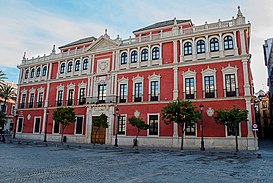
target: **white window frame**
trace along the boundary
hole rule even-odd
[[[16,128],[16,133],[23,133],[24,123],[24,118],[22,117],[18,117],[17,120],[16,125],[17,123]],[[19,122],[19,119],[22,119],[22,127],[21,132],[18,132],[18,130],[19,124],[18,126]]]
[[[215,38],[218,39],[218,51],[212,51],[215,52],[219,52],[221,47],[220,45],[222,44],[220,37],[216,35],[209,37],[208,42],[208,46],[209,44],[208,48],[210,53],[211,51],[210,43],[211,39]]]
[[[52,134],[60,134],[61,123],[60,125],[59,123],[59,128],[58,133],[56,133],[54,132],[54,128],[56,123],[54,119],[53,121],[52,130]]]
[[[194,78],[194,99],[196,99],[196,92],[197,94],[196,87],[196,73],[195,69],[194,71],[191,71],[189,68],[188,71],[182,73],[183,81],[183,85],[182,83],[183,89],[183,98],[186,99],[186,93],[185,80],[188,78]]]
[[[234,34],[230,33],[226,33],[222,35],[222,47],[224,51],[233,50],[235,49],[234,40]],[[224,38],[227,36],[231,36],[232,38],[233,47],[234,48],[230,49],[225,50],[224,43]]]
[[[142,83],[142,87],[141,98],[141,102],[143,102],[143,96],[144,90],[143,92],[144,88],[144,84],[143,80],[144,82],[144,77],[138,75],[137,77],[133,77],[132,81],[133,79],[133,95],[134,97],[132,98],[132,102],[134,102],[135,95],[135,83]]]
[[[149,53],[151,53],[150,59],[151,61],[155,61],[160,59],[161,52],[160,45],[153,45],[150,49]],[[155,59],[151,58],[153,57],[153,50],[156,46],[159,50],[159,58]]]
[[[214,89],[215,89],[214,93],[215,97],[213,98],[217,98],[217,91],[216,93],[217,89],[216,76],[216,72],[217,72],[215,68],[213,69],[209,68],[209,65],[208,68],[204,70],[202,68],[201,74],[202,72],[202,88],[203,98],[205,98],[205,83],[204,78],[207,76],[213,76],[214,78]]]
[[[149,83],[148,100],[149,101],[151,101],[151,82],[154,81],[158,81],[158,101],[160,101],[160,78],[161,78],[160,74],[156,75],[158,74],[153,73],[153,75],[149,75],[148,77]]]
[[[195,135],[187,135],[186,132],[186,125],[184,122],[184,135],[187,137],[197,137],[197,131],[198,123],[194,123],[195,125]]]
[[[120,85],[122,84],[126,84],[127,86],[127,91],[125,99],[126,99],[126,102],[128,102],[128,83],[129,79],[128,78],[124,78],[124,75],[122,78],[118,79],[118,95],[120,98]],[[119,100],[118,101],[119,103]]]
[[[84,125],[84,115],[76,115],[76,118],[81,117],[83,118],[82,123],[82,129],[81,134],[76,134],[77,120],[78,119],[76,119],[74,127],[74,135],[78,135],[76,136],[81,135],[79,136],[83,135]]]
[[[182,45],[181,46],[182,50],[180,54],[183,56],[192,56],[194,52],[193,49],[196,49],[194,45],[194,43],[192,39],[187,39],[182,41]],[[192,43],[191,44],[191,54],[189,54],[185,55],[184,44],[188,42]]]
[[[238,85],[238,80],[237,73],[238,69],[237,66],[233,67],[229,65],[231,64],[228,64],[228,66],[224,68],[222,66],[222,71],[223,83],[223,87],[224,97],[226,97],[226,86],[225,75],[228,74],[235,74],[235,79],[236,89],[235,87],[236,92],[236,96],[239,96]]]
[[[57,106],[58,96],[58,92],[62,90],[63,91],[62,100],[61,98],[62,104],[63,106],[64,92],[64,87],[61,83],[58,87],[57,85],[56,92],[55,106],[56,104]]]
[[[204,54],[208,51],[206,47],[206,44],[209,44],[207,43],[205,38],[199,38],[195,40],[195,49],[196,49],[195,53],[198,54]],[[203,40],[205,44],[204,43],[205,48],[204,52],[198,53],[198,49],[197,42],[201,40]]]
[[[125,134],[118,134],[118,136],[126,136],[127,126],[127,122],[128,118],[127,120],[127,114],[119,114],[119,116],[125,116]],[[119,127],[119,126],[118,125],[118,127]]]
[[[145,46],[147,47],[142,47],[140,50],[140,54],[139,52],[140,56],[140,58],[139,56],[140,60],[139,62],[147,62],[149,60],[149,56],[150,50],[149,52],[149,47]],[[148,50],[148,56],[147,60],[143,61],[142,60],[142,50],[143,50],[146,49]]]
[[[72,103],[72,107],[74,105],[75,93],[75,84],[71,83],[68,85],[67,86],[66,100],[65,103],[66,106],[69,99],[69,90],[73,90]]]
[[[36,107],[35,104],[35,100],[36,102],[35,98],[36,96],[35,95],[36,91],[35,93],[36,89],[33,88],[29,90],[29,94],[28,99],[27,108],[29,108],[29,106],[28,106],[30,102],[30,98],[31,94],[34,94],[33,103],[33,107],[32,108]]]
[[[41,118],[42,120],[41,116],[34,116],[33,130],[33,134],[40,134],[41,128],[41,123],[42,122]],[[39,118],[40,119],[39,128],[39,132],[35,132],[36,124],[36,119]]]
[[[225,136],[228,137],[234,137],[236,136],[231,136],[233,135],[229,136],[228,136],[228,132],[226,124],[225,127]],[[241,137],[241,122],[239,125],[238,137]]]
[[[78,84],[78,88],[77,101],[77,105],[78,105],[80,97],[80,91],[81,89],[85,89],[84,97],[85,96],[86,98],[87,94],[87,88],[86,90],[87,86],[86,88],[87,84],[82,81],[82,82]]]
[[[157,115],[158,117],[158,135],[150,135],[149,133],[149,129],[147,129],[147,136],[150,137],[159,137],[160,135],[160,113],[147,113],[147,124],[150,125],[149,121],[150,123],[150,120],[149,116],[152,115]]]

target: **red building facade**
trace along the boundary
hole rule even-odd
[[[108,117],[109,128],[99,131],[99,143],[114,144],[116,129],[118,134],[118,144],[123,145],[132,145],[137,130],[128,123],[128,118],[134,115],[141,118],[152,127],[148,131],[141,131],[138,144],[144,146],[179,147],[181,138],[181,133],[176,124],[165,125],[161,117],[161,109],[171,101],[176,99],[189,100],[199,109],[200,104],[204,105],[203,117],[205,144],[206,148],[233,148],[235,141],[231,133],[225,126],[217,125],[213,118],[214,111],[220,108],[228,109],[234,106],[249,110],[248,122],[242,122],[239,128],[239,145],[241,149],[254,149],[255,144],[252,131],[252,123],[254,123],[254,115],[252,103],[252,77],[250,67],[249,41],[250,37],[250,24],[245,22],[245,18],[238,8],[237,17],[230,20],[196,26],[192,24],[191,20],[170,20],[153,24],[144,28],[134,31],[134,38],[123,40],[118,37],[112,40],[106,33],[98,38],[90,37],[79,40],[60,47],[60,53],[56,53],[55,45],[51,54],[36,58],[28,59],[24,57],[20,66],[19,91],[17,108],[18,116],[16,129],[17,137],[43,139],[46,132],[48,140],[60,140],[61,127],[52,120],[52,113],[57,107],[64,106],[74,107],[77,118],[76,122],[68,126],[64,132],[69,142],[89,143],[94,140],[92,120],[104,112]],[[201,138],[200,123],[192,126],[186,126],[185,139],[185,147],[199,147]],[[116,127],[116,108],[119,108],[119,122]]]

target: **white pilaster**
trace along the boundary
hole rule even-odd
[[[174,41],[173,42],[173,55],[174,59],[173,63],[177,63],[178,62],[177,59],[177,40],[176,40]]]
[[[173,69],[174,73],[174,85],[173,96],[173,100],[176,100],[178,97],[178,67],[176,64]]]
[[[246,109],[248,112],[248,118],[247,125],[248,133],[248,137],[253,137],[252,124],[252,118],[251,103],[251,99],[252,98],[248,97],[246,99],[245,97],[246,103]]]
[[[148,45],[148,63],[147,63],[149,67],[151,64],[152,54],[151,56],[152,53],[151,46],[152,45]]]
[[[246,54],[246,49],[245,40],[244,31],[242,28],[240,31],[240,37],[241,45],[242,55]]]
[[[235,56],[239,55],[238,54],[238,49],[237,42],[237,38],[236,31],[233,31],[233,36],[234,34],[233,39],[234,44]]]
[[[114,71],[116,61],[115,63],[115,51],[113,51],[112,54],[112,61],[111,65],[112,63],[112,67],[111,71]]]
[[[180,61],[178,62],[183,62],[183,58],[182,60],[183,56],[182,57],[183,53],[183,44],[182,39],[178,40],[180,41],[180,56],[179,54]]]
[[[91,70],[91,74],[94,74],[94,68],[95,56],[93,55],[91,56],[90,57]],[[88,68],[90,68],[89,66]]]
[[[206,38],[205,43],[205,49],[206,59],[209,59],[210,55],[208,54],[210,53],[209,50],[209,42],[208,35],[206,35],[205,38]]]
[[[196,48],[195,37],[193,37],[192,40],[192,59],[194,62],[197,58],[197,54],[196,51],[197,53]]]
[[[137,55],[138,53],[137,58],[137,68],[141,67],[140,66],[140,59],[141,61],[140,57],[141,55],[140,51],[140,47],[138,47],[137,50]]]
[[[160,43],[159,50],[159,65],[162,65],[163,60],[162,59],[162,53],[163,55],[162,50],[163,50],[162,47],[162,43]]]
[[[243,58],[242,60],[243,68],[244,84],[244,96],[250,96],[250,89],[249,80],[248,65],[248,58]]]
[[[219,36],[219,47],[220,53],[220,57],[224,57],[223,43],[222,33],[220,33]]]

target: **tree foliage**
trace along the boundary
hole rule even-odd
[[[77,120],[76,119],[75,113],[73,108],[63,107],[59,108],[57,108],[57,109],[53,111],[53,121],[54,119],[56,123],[60,123],[62,126],[61,142],[63,142],[63,136],[65,128],[71,123],[73,123]]]
[[[135,139],[137,142],[137,138],[141,130],[147,130],[149,127],[149,125],[145,123],[142,119],[138,117],[138,118],[134,116],[132,116],[132,117],[128,119],[130,124],[135,127],[137,128],[137,133]]]
[[[4,76],[6,75],[1,69],[0,71],[0,83],[1,83],[6,79],[8,79]]]
[[[11,86],[3,83],[1,84],[0,85],[0,98],[1,96],[4,100],[4,106],[3,104],[2,108],[3,106],[2,111],[4,111],[4,109],[8,100],[11,99],[15,100],[16,98],[15,88],[14,88]]]
[[[173,122],[177,123],[180,127],[182,131],[181,148],[181,150],[183,150],[184,130],[184,126],[185,124],[189,125],[193,123],[197,123],[201,116],[199,111],[197,111],[195,105],[194,107],[190,101],[175,100],[175,101],[170,102],[167,106],[163,107],[162,114],[162,119],[164,122],[167,125]]]
[[[94,118],[93,125],[97,127],[96,134],[95,132],[94,147],[96,143],[96,137],[98,132],[100,128],[108,128],[107,116],[103,113],[98,117]]]
[[[7,119],[6,114],[2,111],[0,111],[0,126],[4,127],[5,122],[6,124]]]
[[[239,109],[235,107],[229,110],[221,109],[220,109],[216,111],[216,115],[214,117],[216,123],[218,124],[225,125],[229,128],[234,132],[235,132],[236,148],[236,152],[238,152],[238,125],[243,121],[247,121],[248,113],[248,111],[243,109]]]

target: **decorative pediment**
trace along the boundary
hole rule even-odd
[[[75,84],[71,83],[68,85],[67,84],[67,88],[70,89],[75,89]]]
[[[155,80],[156,81],[160,80],[160,78],[161,76],[154,73],[153,74],[153,75],[148,76],[149,81],[151,81]]]
[[[64,87],[61,83],[60,85],[56,87],[58,91],[61,90],[65,89],[64,88]]]
[[[189,68],[188,71],[182,73],[183,77],[195,77],[196,75],[196,71],[194,70],[195,71],[191,71]]]
[[[82,88],[86,88],[86,83],[83,82],[83,81],[77,85],[79,86],[77,87]]]
[[[108,58],[106,59],[101,59],[97,61],[97,73],[100,74],[105,74],[110,71],[110,59]]]
[[[115,40],[111,40],[109,36],[107,35],[102,35],[102,36],[98,38],[96,42],[95,42],[90,46],[86,48],[87,53],[89,51],[105,50],[110,49],[116,47],[120,45],[120,41]]]
[[[32,88],[28,91],[31,93],[35,93],[36,88],[35,90],[35,88]]]
[[[143,82],[144,79],[145,78],[138,75],[137,77],[133,77],[132,81],[133,79],[133,82]]]
[[[208,68],[204,70],[203,71],[203,68],[201,72],[203,76],[206,76],[215,75],[216,71],[215,67],[214,69],[209,68],[209,65]]]
[[[123,77],[118,79],[118,83],[128,83],[128,78],[125,78],[123,75]]]
[[[232,74],[236,73],[238,69],[237,66],[233,67],[229,65],[231,64],[228,64],[228,66],[224,68],[222,68],[222,72],[225,74]]]
[[[39,87],[41,88],[38,88],[38,93],[43,93],[44,92],[44,88],[43,87]]]

